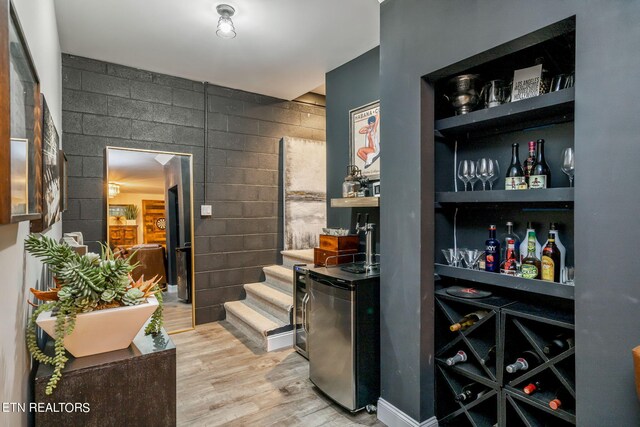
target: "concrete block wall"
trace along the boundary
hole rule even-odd
[[[69,161],[69,210],[64,216],[63,231],[83,231],[86,241],[106,241],[105,168],[105,147],[109,146],[189,153],[193,154],[194,172],[194,203],[196,215],[203,201],[213,205],[213,217],[205,220],[195,215],[196,323],[204,323],[224,318],[223,302],[244,298],[243,284],[262,280],[262,266],[277,263],[282,245],[280,162],[280,138],[287,136],[325,140],[325,107],[283,100],[209,84],[206,95],[203,83],[66,54],[63,58],[63,146]],[[204,143],[205,113],[208,127],[208,149]],[[97,251],[97,242],[91,248]]]

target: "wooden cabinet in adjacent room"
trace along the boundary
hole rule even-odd
[[[137,225],[111,225],[109,228],[109,242],[111,246],[132,246],[138,244],[137,233]]]

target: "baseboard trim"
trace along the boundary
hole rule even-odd
[[[293,345],[293,330],[281,333],[267,336],[266,338],[267,342],[267,352],[279,350],[285,348],[291,348]]]
[[[421,423],[415,420],[405,413],[393,405],[382,398],[379,398],[377,408],[377,419],[389,427],[438,427],[438,422],[435,416]]]

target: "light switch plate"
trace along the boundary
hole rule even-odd
[[[201,205],[201,216],[203,217],[212,216],[212,206],[210,205]]]

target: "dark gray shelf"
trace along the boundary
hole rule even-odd
[[[436,134],[453,137],[457,136],[475,134],[476,136],[503,133],[518,129],[528,128],[572,121],[574,116],[574,108],[575,92],[574,87],[515,102],[503,104],[495,107],[482,109],[466,114],[446,118],[434,121]]]
[[[436,263],[435,266],[435,273],[443,277],[455,278],[487,285],[545,295],[572,300],[574,299],[574,287],[540,280],[528,279],[483,271],[450,266]]]
[[[574,201],[574,188],[564,187],[562,188],[555,188],[535,190],[499,190],[477,191],[439,192],[435,192],[435,202],[442,205],[447,204],[464,204],[487,203],[534,203],[572,206]]]

